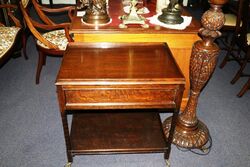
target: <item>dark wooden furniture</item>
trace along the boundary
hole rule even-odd
[[[236,29],[233,36],[229,49],[221,64],[222,68],[229,61],[237,61],[240,66],[240,67],[236,74],[233,78],[231,82],[233,85],[241,77],[246,77],[250,78],[250,73],[245,70],[245,68],[250,61],[250,34],[249,21],[250,15],[249,4],[249,0],[241,0],[243,4],[242,7],[242,24],[238,23],[236,25]],[[247,90],[249,90],[250,86],[250,79],[248,79],[244,86],[242,88],[237,95],[238,97],[242,97]],[[236,53],[234,50],[235,45],[236,46],[238,47],[238,51]]]
[[[233,78],[231,82],[233,84],[241,77],[247,77],[248,79],[247,81],[237,95],[238,97],[242,97],[245,93],[250,87],[250,73],[245,69],[247,65],[250,61],[250,24],[249,26],[250,22],[249,20],[250,16],[249,10],[250,8],[250,3],[248,0],[244,0],[242,19],[242,25],[237,25],[239,28],[234,35],[235,35],[231,44],[230,49],[227,54],[224,60],[226,60],[230,59],[229,57],[233,55],[233,49],[234,45],[237,45],[241,51],[243,51],[243,58],[236,57],[236,59],[238,58],[240,67],[239,69]]]
[[[250,88],[250,77],[248,73],[248,80],[247,81],[243,86],[237,95],[238,97],[242,97]]]
[[[225,19],[224,15],[221,8],[228,0],[209,0],[210,5],[210,9],[203,14],[201,21],[203,27],[198,31],[202,38],[203,39],[195,42],[192,48],[192,52],[190,60],[190,94],[188,102],[186,107],[184,111],[180,113],[177,120],[177,124],[173,139],[173,143],[181,147],[192,149],[196,148],[206,150],[205,146],[209,139],[209,131],[207,127],[203,122],[198,119],[196,112],[199,96],[201,92],[211,76],[215,68],[220,49],[213,41],[222,34],[218,30],[223,26]],[[163,123],[166,134],[168,134],[171,123],[171,117],[169,117]]]
[[[165,152],[164,158],[168,160],[170,152],[172,139],[176,120],[180,107],[185,81],[183,76],[179,68],[176,64],[167,45],[162,43],[91,43],[83,45],[80,43],[70,43],[64,55],[59,73],[57,77],[56,84],[67,151],[68,162],[71,163],[73,160],[72,156],[83,154],[102,154],[125,153],[142,153]],[[172,126],[168,138],[163,134],[162,124],[159,116],[159,112],[165,112],[167,109],[173,113],[173,117]],[[69,129],[67,117],[68,114],[73,114],[71,132]]]
[[[19,47],[21,51],[26,45],[26,41],[25,43],[24,39],[20,45],[19,44],[20,39],[24,38],[25,35],[23,31],[23,27],[20,20],[15,16],[15,12],[18,8],[18,6],[17,5],[4,3],[4,1],[0,1],[0,10],[3,10],[4,19],[0,24],[1,29],[0,30],[0,35],[1,33],[0,40],[0,67],[2,67],[7,61],[15,52],[16,51],[17,53],[17,47],[18,49],[18,54],[22,51],[19,52]],[[27,58],[26,53],[24,49],[23,50],[23,54],[25,58],[26,60]]]
[[[74,16],[72,22],[70,29],[70,33],[74,35],[74,41],[79,42],[143,42],[164,42],[168,43],[168,45],[176,61],[184,75],[186,79],[185,90],[183,96],[181,108],[184,109],[188,100],[190,87],[189,76],[189,71],[191,50],[194,42],[200,39],[197,33],[200,27],[200,22],[193,18],[191,23],[186,29],[182,30],[178,30],[170,29],[155,25],[150,24],[148,29],[143,28],[138,25],[130,26],[126,29],[120,29],[119,25],[121,22],[118,17],[124,15],[122,0],[109,0],[109,14],[112,19],[111,23],[105,26],[96,27],[84,25],[81,21],[81,17]],[[156,1],[152,0],[147,2],[146,6],[150,9],[150,13],[142,16],[146,17],[150,17],[156,14],[155,9],[156,11]],[[187,16],[192,16],[186,11],[188,10],[183,9],[182,15]]]
[[[39,83],[40,75],[42,68],[46,63],[46,56],[50,55],[57,56],[62,56],[66,48],[68,42],[73,40],[70,38],[69,34],[69,29],[70,23],[62,23],[58,24],[53,21],[48,17],[47,18],[46,13],[53,13],[68,12],[68,15],[70,19],[71,17],[72,12],[75,8],[71,6],[54,9],[48,8],[44,6],[42,6],[35,0],[31,0],[31,3],[29,4],[29,0],[23,0],[21,1],[20,2],[20,6],[25,22],[31,33],[32,33],[36,40],[36,45],[39,55],[39,56],[36,75],[36,84],[38,84]],[[29,15],[29,10],[31,6],[28,6],[32,4],[34,8],[41,21],[41,22],[36,21],[36,20]]]
[[[1,9],[0,12],[0,18],[1,20],[0,21],[5,23],[5,25],[10,26],[9,19],[9,17],[8,17],[6,9]],[[7,3],[3,0],[0,0],[0,5],[3,5]]]
[[[220,49],[228,51],[229,49],[232,38],[232,33],[233,35],[235,31],[239,31],[235,28],[237,28],[236,24],[242,24],[242,11],[244,3],[243,4],[244,0],[239,0],[237,1],[233,0],[229,0],[229,2],[225,5],[223,9],[225,12],[225,22],[222,28],[221,27],[221,31],[223,34],[222,36],[217,39],[221,42],[221,44]],[[220,68],[224,68],[222,67],[226,64],[222,64],[221,63]]]

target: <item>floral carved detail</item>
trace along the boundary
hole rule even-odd
[[[202,17],[202,24],[204,28],[215,31],[216,30],[221,29],[225,22],[224,14],[219,10],[214,10],[213,8],[209,10],[204,13]]]
[[[207,47],[203,41],[197,41],[194,45],[193,47],[190,64],[190,77],[191,87],[190,98],[186,107],[183,113],[181,113],[178,120],[185,124],[191,126],[193,126],[197,124],[196,109],[198,101],[198,98],[201,90],[204,86],[211,76],[212,72],[214,71],[217,60],[217,58],[219,50],[218,46],[215,44],[208,46]]]
[[[197,41],[193,47],[190,64],[190,80],[192,83],[192,90],[196,92],[201,90],[210,77],[210,76],[214,70],[216,63],[217,58],[219,51],[219,49],[216,44],[207,48],[206,47],[203,42],[204,41]]]
[[[198,128],[194,131],[185,131],[187,132],[183,134],[183,133],[177,130],[174,132],[174,136],[173,143],[181,147],[186,148],[196,148],[201,146],[199,145],[205,145],[203,144],[207,142],[208,134],[208,130],[205,125],[205,124],[199,121]],[[172,120],[171,117],[170,117],[163,122],[164,130],[165,135],[168,137],[171,123]]]

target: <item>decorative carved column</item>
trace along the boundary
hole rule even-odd
[[[173,139],[173,143],[181,147],[186,148],[202,148],[207,142],[209,138],[209,131],[206,125],[197,118],[196,114],[196,110],[199,96],[201,91],[211,76],[215,68],[219,51],[219,47],[213,41],[222,34],[218,31],[224,24],[225,20],[224,15],[221,8],[228,0],[210,0],[210,9],[203,14],[201,21],[203,27],[198,31],[202,39],[194,43],[192,50],[190,62],[190,95],[189,100],[185,109],[178,117],[177,123]],[[168,136],[171,122],[171,116],[163,122],[164,130],[166,136]]]

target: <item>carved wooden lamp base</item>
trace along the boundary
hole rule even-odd
[[[177,121],[177,123],[173,137],[173,143],[178,146],[184,148],[190,148],[190,149],[194,148],[198,148],[202,149],[203,146],[208,142],[209,136],[209,131],[206,125],[202,122],[198,120],[198,122],[196,126],[187,128],[178,122],[180,121]],[[170,131],[172,117],[168,117],[163,123],[163,127],[165,135],[168,136],[169,134],[169,129]]]
[[[200,149],[205,151],[206,148],[204,148],[209,139],[209,131],[206,125],[199,120],[196,115],[196,110],[200,93],[208,81],[212,74],[215,68],[219,51],[219,47],[213,41],[222,34],[218,30],[223,26],[225,21],[225,17],[221,9],[222,5],[226,3],[229,0],[209,0],[211,8],[203,14],[201,21],[203,27],[198,31],[202,39],[194,43],[192,50],[190,61],[190,94],[188,102],[186,107],[182,113],[178,115],[178,118],[172,142],[178,146],[185,148],[195,149]],[[163,123],[165,135],[168,136],[172,117],[168,117]]]

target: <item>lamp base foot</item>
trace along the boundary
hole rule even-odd
[[[208,142],[209,136],[209,131],[206,125],[202,122],[198,120],[198,123],[195,128],[190,128],[183,125],[178,122],[177,123],[173,137],[173,144],[183,148],[188,148],[192,149],[195,148],[202,149],[203,146]],[[168,117],[163,123],[164,132],[167,137],[169,136],[169,132],[171,125],[172,117]]]

